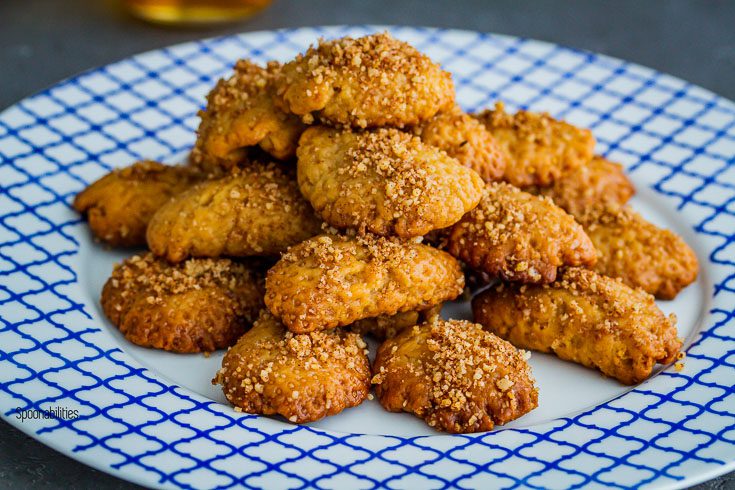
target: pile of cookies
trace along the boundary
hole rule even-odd
[[[674,321],[658,309],[653,298],[669,299],[697,278],[697,258],[679,236],[650,224],[625,204],[635,191],[619,165],[594,154],[595,141],[591,132],[535,112],[507,113],[501,103],[479,114],[467,114],[456,104],[452,76],[415,48],[384,33],[322,42],[283,65],[271,61],[265,68],[243,59],[210,91],[189,163],[174,167],[146,160],[106,175],[76,196],[74,207],[85,216],[95,237],[112,246],[145,246],[149,249],[117,265],[102,292],[103,311],[128,339],[138,345],[178,352],[206,352],[230,347],[214,380],[237,410],[257,414],[278,414],[295,423],[313,421],[357,405],[375,394],[385,410],[413,413],[440,431],[481,432],[520,417],[537,406],[538,392],[523,349],[552,353],[632,385],[648,378],[655,364],[673,362],[681,346]],[[441,304],[471,294],[475,322],[440,318]],[[371,364],[365,335],[382,341]]]

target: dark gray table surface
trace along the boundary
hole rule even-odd
[[[246,22],[215,28],[180,29],[156,27],[127,17],[114,0],[0,0],[0,109],[77,72],[140,52],[194,39],[236,32],[300,26],[340,24],[395,24],[446,27],[501,33],[543,40],[602,53],[639,63],[693,82],[728,98],[735,98],[735,1],[588,1],[453,0],[449,1],[353,0],[276,0],[270,8]],[[46,447],[0,421],[0,487],[17,488],[37,487],[114,489],[135,486],[85,466]],[[735,472],[696,487],[700,489],[735,489]]]

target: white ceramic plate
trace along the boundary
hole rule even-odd
[[[330,27],[252,33],[181,45],[141,55],[70,78],[0,114],[0,411],[7,421],[51,447],[113,475],[150,486],[181,487],[357,488],[622,487],[681,488],[735,469],[735,173],[735,105],[695,86],[629,63],[535,41],[472,32],[392,27],[393,34],[416,45],[453,73],[460,103],[469,111],[483,108],[502,98],[511,110],[522,107],[545,111],[592,129],[598,140],[597,151],[624,164],[639,193],[632,204],[654,223],[674,229],[696,250],[701,264],[700,278],[673,301],[659,303],[663,311],[677,313],[688,356],[683,372],[659,369],[651,379],[631,389],[585,368],[537,353],[530,360],[540,388],[539,408],[501,430],[475,435],[437,435],[415,417],[384,412],[375,401],[303,428],[281,420],[235,413],[210,381],[222,356],[176,355],[134,347],[105,320],[97,301],[113,263],[133,253],[107,250],[95,243],[69,204],[79,190],[111,169],[145,157],[173,163],[181,161],[193,142],[199,109],[209,88],[239,58],[287,60],[321,36],[362,35],[379,27]],[[20,420],[19,410],[76,409],[78,417]],[[445,309],[445,315],[468,317],[468,305],[456,304]]]

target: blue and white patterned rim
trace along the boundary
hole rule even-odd
[[[681,487],[735,468],[735,159],[735,105],[704,90],[648,69],[606,57],[529,40],[463,31],[395,27],[389,30],[431,55],[453,73],[461,102],[468,110],[488,106],[498,98],[515,107],[542,108],[593,130],[599,139],[598,151],[624,163],[637,182],[650,185],[696,233],[709,252],[707,268],[713,286],[710,312],[688,351],[686,372],[666,371],[624,395],[580,414],[529,427],[471,435],[406,438],[333,433],[242,414],[163,380],[127,355],[102,329],[77,282],[78,238],[84,227],[68,205],[77,191],[110,169],[145,157],[170,161],[191,146],[197,111],[208,88],[240,57],[287,60],[320,36],[358,35],[384,28],[366,27],[311,28],[252,33],[185,44],[145,54],[84,73],[25,100],[0,114],[0,409],[5,419],[52,447],[116,476],[152,486],[371,488],[475,487]],[[70,420],[45,419],[17,423],[15,409],[43,409],[58,405],[78,408],[80,417]]]

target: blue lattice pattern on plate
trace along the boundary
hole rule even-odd
[[[83,226],[68,205],[77,191],[112,168],[143,158],[174,160],[192,145],[197,112],[209,87],[241,56],[261,61],[290,58],[320,36],[359,35],[376,29],[331,27],[255,33],[192,43],[152,52],[82,74],[18,104],[0,115],[0,314],[0,410],[12,422],[15,408],[77,407],[79,419],[34,421],[21,426],[52,447],[74,452],[78,459],[144,484],[173,486],[369,488],[468,487],[623,487],[680,483],[690,474],[721,471],[735,459],[735,313],[735,106],[703,90],[647,69],[597,55],[521,39],[466,32],[392,27],[394,34],[413,43],[453,72],[460,101],[468,110],[486,107],[500,97],[510,106],[545,110],[593,129],[599,141],[598,151],[626,164],[636,181],[649,185],[677,209],[711,251],[714,290],[706,325],[689,348],[686,372],[665,371],[625,395],[580,414],[535,426],[476,435],[406,438],[332,433],[242,414],[161,380],[124,353],[101,328],[77,283],[79,236]]]

